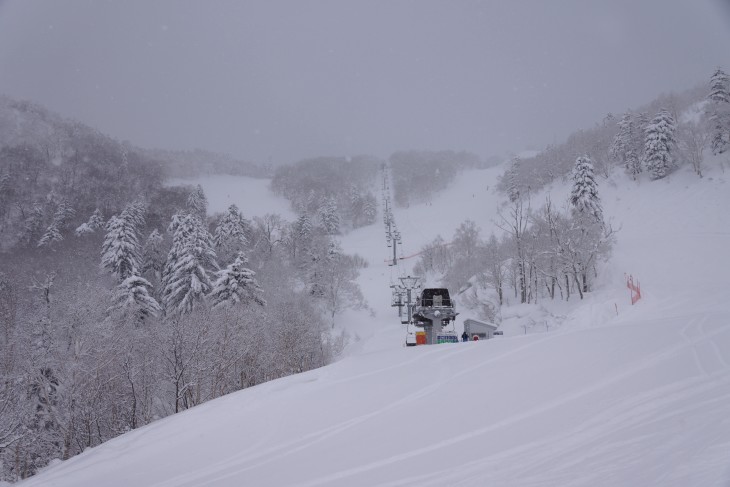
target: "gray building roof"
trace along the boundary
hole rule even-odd
[[[472,319],[465,319],[464,322],[464,329],[469,333],[479,333],[477,332],[485,333],[489,333],[495,331],[498,327],[496,324],[484,322]]]

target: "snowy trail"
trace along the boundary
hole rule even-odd
[[[631,482],[640,478],[640,485],[688,485],[681,469],[689,460],[720,469],[721,451],[730,454],[730,423],[725,419],[730,398],[730,357],[711,344],[730,345],[730,329],[720,324],[721,315],[707,315],[689,324],[683,319],[641,327],[646,339],[664,330],[651,349],[627,344],[613,326],[579,332],[536,336],[472,344],[435,347],[425,350],[397,350],[387,354],[402,380],[393,385],[393,369],[365,370],[373,364],[366,360],[342,361],[353,382],[344,381],[337,369],[322,376],[311,373],[288,380],[289,387],[253,389],[231,396],[246,404],[246,396],[261,395],[250,414],[256,418],[272,415],[280,419],[260,429],[268,433],[253,447],[235,449],[230,442],[220,446],[218,434],[197,439],[196,451],[206,451],[219,461],[199,462],[193,456],[174,465],[177,476],[145,472],[146,485],[169,486],[254,484],[259,485],[485,485],[636,485]],[[416,412],[427,407],[447,412],[470,398],[481,400],[481,406],[490,412],[484,425],[461,424],[454,415],[448,424],[419,429]],[[522,365],[536,354],[555,358],[555,351],[586,347],[600,367],[581,375],[567,358],[540,372]],[[103,468],[124,486],[130,466],[142,460],[133,448]],[[240,415],[229,414],[224,422],[234,438],[253,437],[257,428]],[[712,368],[696,360],[696,348],[713,350]],[[299,402],[300,414],[278,417],[293,397]],[[183,453],[187,442],[169,444],[171,458]],[[438,369],[429,381],[420,370],[431,361]],[[343,412],[341,421],[319,421],[320,416],[334,416],[338,407]],[[526,397],[516,399],[514,384],[524,384]],[[467,382],[486,396],[477,398],[463,385]],[[510,390],[513,398],[490,403],[489,398],[506,396]],[[161,437],[152,433],[145,441],[159,443]],[[307,405],[315,397],[324,410]],[[199,415],[212,421],[213,417],[202,410]],[[492,364],[493,373],[475,374],[479,370],[489,371]],[[368,405],[357,405],[370,395]],[[664,381],[655,385],[660,372]],[[296,470],[280,466],[297,465]]]
[[[485,478],[489,478],[485,467],[496,462],[503,462],[517,467],[497,480],[505,481],[518,479],[535,471],[545,482],[544,471],[555,470],[555,449],[564,453],[573,453],[570,463],[581,463],[590,459],[580,457],[580,451],[590,451],[592,457],[610,454],[614,445],[607,438],[630,428],[650,426],[654,422],[668,420],[694,413],[701,413],[709,407],[724,406],[730,397],[730,375],[724,367],[711,382],[692,379],[675,384],[665,390],[653,391],[638,399],[626,400],[605,411],[602,415],[564,434],[562,443],[554,437],[535,445],[521,446],[509,455],[501,453],[492,458],[472,462],[471,467],[481,470],[475,485],[483,485]],[[560,397],[551,402],[504,419],[488,426],[401,454],[297,485],[307,486],[324,485],[440,450],[455,446],[460,443],[519,424],[532,417],[540,415],[603,390],[643,371],[680,357],[697,344],[719,334],[730,335],[730,330],[722,329],[688,343],[679,342],[652,355],[590,386]],[[448,477],[439,479],[437,474],[428,474],[434,483],[452,484],[453,469],[447,469]],[[722,395],[715,394],[705,402],[696,402],[696,394],[722,390]],[[508,461],[515,456],[520,456],[529,452],[529,461]],[[413,479],[413,485],[426,485],[422,476]],[[677,407],[677,403],[683,403],[692,399],[690,408]],[[624,460],[636,454],[635,449],[630,452],[624,451]],[[663,417],[658,402],[670,412]],[[408,481],[401,480],[397,483],[388,485],[409,485]],[[683,437],[673,447],[680,446],[688,439]],[[710,417],[706,426],[711,426],[717,415]],[[555,485],[564,485],[564,479],[558,478]],[[642,415],[638,409],[643,403],[646,407]],[[591,485],[596,485],[597,479],[593,479]],[[636,447],[641,451],[641,445],[637,443]]]

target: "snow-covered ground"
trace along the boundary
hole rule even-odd
[[[52,467],[22,485],[53,486],[200,486],[204,485],[307,486],[454,486],[730,486],[730,225],[730,176],[716,164],[701,180],[685,169],[663,181],[636,184],[617,174],[613,181],[599,180],[605,213],[620,230],[613,258],[601,271],[597,289],[582,302],[543,303],[543,316],[562,315],[548,333],[537,328],[524,335],[517,318],[505,320],[506,336],[489,341],[410,348],[403,347],[405,331],[390,303],[390,283],[410,270],[411,258],[395,269],[383,262],[389,255],[381,222],[342,237],[343,247],[370,260],[359,281],[373,311],[346,312],[337,323],[353,338],[345,357],[332,365],[235,393],[134,431]],[[411,255],[440,232],[448,241],[457,225],[469,217],[487,234],[492,231],[499,198],[494,189],[500,168],[462,173],[452,187],[426,204],[395,210],[395,219],[403,235],[404,255]],[[631,273],[641,281],[643,299],[631,307],[623,273]],[[558,184],[552,190],[554,203],[566,198],[567,186]],[[253,207],[237,201],[246,216],[256,214]],[[254,191],[241,182],[241,195]],[[214,212],[212,194],[204,184]]]

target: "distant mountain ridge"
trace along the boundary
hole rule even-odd
[[[25,100],[19,100],[0,94],[0,147],[28,144],[38,147],[46,156],[48,160],[58,160],[67,148],[69,140],[81,134],[91,134],[111,140],[129,150],[142,154],[145,158],[156,162],[161,166],[164,176],[170,178],[189,178],[204,175],[219,174],[242,175],[254,177],[269,177],[274,173],[269,165],[259,165],[222,153],[200,149],[186,150],[149,149],[136,146],[127,141],[120,141],[85,124],[62,116],[36,103]]]
[[[186,150],[140,149],[148,157],[160,162],[165,170],[167,176],[173,178],[190,178],[201,176],[222,174],[260,178],[269,178],[273,176],[273,169],[270,164],[260,165],[234,157],[227,154],[200,149]]]

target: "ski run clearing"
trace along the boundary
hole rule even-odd
[[[337,326],[351,336],[343,357],[332,365],[234,393],[131,432],[51,467],[20,485],[29,486],[539,486],[730,486],[730,173],[719,159],[708,159],[705,178],[698,178],[686,167],[664,180],[633,182],[617,171],[610,179],[599,178],[599,190],[607,220],[619,229],[612,259],[600,268],[596,289],[586,299],[507,307],[503,312],[504,337],[478,342],[404,348],[405,330],[390,302],[390,282],[408,272],[416,259],[404,260],[395,271],[384,262],[389,255],[380,223],[341,237],[344,250],[364,256],[371,265],[361,273],[360,282],[371,309],[339,315]],[[461,173],[451,187],[425,204],[395,209],[394,216],[403,236],[405,256],[416,252],[439,233],[448,241],[461,221],[472,219],[481,227],[483,239],[495,230],[496,210],[502,199],[494,189],[503,167]],[[246,217],[262,213],[261,201],[277,201],[261,194],[261,181],[242,178],[200,180],[213,205],[219,195],[233,195],[234,179],[241,194],[260,195],[256,208],[232,196],[211,211],[220,211],[231,202],[238,203]],[[624,273],[634,274],[641,282],[643,298],[632,307]],[[554,203],[566,201],[569,186],[559,183],[550,189]],[[531,198],[534,208],[544,203],[544,192]],[[526,318],[547,325],[523,329]],[[468,311],[458,308],[457,332]],[[279,200],[272,212],[285,212]]]

